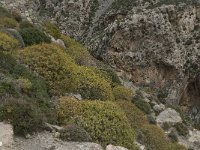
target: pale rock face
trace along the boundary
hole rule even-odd
[[[159,112],[157,113],[161,112],[165,110],[165,105],[161,104],[159,104],[161,105],[158,104],[154,105],[153,109],[157,112]]]
[[[156,120],[158,125],[162,125],[164,123],[169,123],[170,125],[174,125],[174,124],[182,122],[182,117],[181,119],[180,114],[173,109],[169,108],[168,108],[162,112],[157,116]]]
[[[6,124],[2,122],[0,122],[0,149],[7,150],[12,150],[13,138],[13,129],[11,125],[10,124]]]
[[[125,148],[120,146],[108,145],[106,148],[106,150],[129,150]]]
[[[189,135],[186,137],[178,137],[179,141],[180,144],[185,146],[185,147],[194,149],[195,150],[199,150],[200,148],[200,131],[193,129],[195,130],[189,130]]]

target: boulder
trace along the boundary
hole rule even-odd
[[[161,104],[159,105],[158,103],[156,106],[155,104],[153,108],[155,112],[159,113],[165,110],[165,105]]]
[[[108,145],[106,148],[106,150],[128,150],[128,149],[120,146]]]
[[[12,150],[13,138],[13,128],[10,124],[6,124],[2,122],[0,122],[0,149],[5,150]]]
[[[173,109],[169,108],[168,108],[162,112],[157,116],[156,120],[158,125],[163,125],[163,123],[167,123],[171,125],[175,125],[174,124],[182,122],[182,117],[181,119],[180,114]]]

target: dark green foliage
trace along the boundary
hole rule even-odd
[[[150,115],[148,115],[147,118],[149,123],[152,124],[156,124],[156,118],[154,116]]]
[[[6,9],[0,6],[0,17],[11,17],[11,16],[10,12]]]
[[[37,44],[44,43],[49,43],[51,42],[50,37],[49,37],[42,31],[36,28],[25,28],[23,29],[22,29],[19,31],[23,39],[26,46]]]
[[[22,21],[19,25],[20,30],[21,29],[28,28],[33,28],[35,26],[28,21]]]
[[[171,140],[173,142],[178,142],[178,138],[175,132],[173,131],[171,131],[168,135],[168,136]]]
[[[18,31],[14,29],[0,29],[1,32],[3,32],[17,40],[19,43],[21,48],[25,47],[25,45],[23,39]]]
[[[7,74],[11,74],[10,75],[13,79],[17,79],[22,78],[27,79],[31,82],[32,86],[31,85],[30,91],[27,92],[28,96],[33,98],[40,99],[48,99],[49,97],[47,92],[47,88],[44,80],[38,77],[32,73],[29,69],[22,65],[18,63],[17,62],[13,57],[8,54],[0,53],[0,68],[6,70]],[[12,88],[14,88],[13,86]]]
[[[14,11],[12,11],[11,14],[14,19],[18,22],[21,22],[22,21],[22,17],[21,16],[18,12]]]
[[[45,31],[56,39],[57,39],[61,38],[61,34],[59,28],[54,24],[50,22],[46,22],[43,24],[44,28]]]
[[[180,136],[187,136],[189,133],[187,126],[186,126],[182,123],[177,123],[175,126],[175,127],[177,131]]]
[[[60,136],[62,140],[77,142],[91,142],[92,140],[90,136],[85,129],[76,125],[68,125],[66,128],[61,131],[61,135]]]
[[[25,135],[28,133],[32,133],[38,129],[42,126],[43,119],[44,117],[43,115],[37,107],[33,104],[29,102],[22,100],[15,99],[9,101],[1,107],[1,116],[3,120],[9,120],[13,126],[14,128],[14,133],[18,135]]]
[[[151,107],[149,103],[143,100],[139,99],[139,100],[134,101],[134,104],[141,110],[147,114],[149,114],[151,111]]]

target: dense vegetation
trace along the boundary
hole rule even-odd
[[[15,134],[20,135],[24,135],[42,130],[45,122],[66,126],[65,130],[61,131],[61,140],[90,141],[99,143],[103,145],[112,144],[126,147],[130,150],[135,150],[136,147],[134,143],[135,139],[145,145],[148,150],[184,150],[185,148],[175,143],[171,143],[166,137],[163,130],[154,125],[150,125],[144,113],[150,114],[150,109],[148,105],[139,99],[133,100],[134,92],[122,86],[120,80],[114,71],[109,67],[93,58],[84,46],[67,36],[61,34],[58,28],[53,24],[49,22],[44,22],[42,30],[29,22],[24,20],[16,13],[11,13],[0,7],[0,18],[5,18],[0,21],[0,117],[0,121],[8,121],[13,125]],[[62,39],[66,47],[51,42],[50,35],[57,39]],[[83,100],[79,101],[72,97],[66,96],[72,93],[81,95]],[[175,126],[181,134],[188,134],[181,130],[182,125]],[[52,104],[52,100],[57,101]]]

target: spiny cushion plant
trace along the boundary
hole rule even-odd
[[[26,46],[34,45],[35,44],[46,43],[50,43],[51,41],[50,37],[48,36],[42,31],[34,27],[29,27],[31,28],[24,28],[19,30],[20,33],[23,39]]]
[[[133,96],[133,92],[129,89],[128,89],[123,86],[117,85],[119,86],[115,86],[113,89],[113,93],[116,100],[126,100],[131,101]]]
[[[6,33],[0,32],[0,51],[11,51],[19,47],[19,44],[17,40],[7,35]]]
[[[56,39],[60,39],[61,35],[60,31],[56,25],[50,22],[47,21],[43,23],[43,26],[45,31]]]
[[[96,99],[107,100],[112,100],[113,98],[112,90],[110,84],[102,77],[97,74],[90,68],[80,66],[76,65],[73,59],[69,55],[65,53],[65,50],[58,46],[53,44],[40,44],[42,45],[37,45],[25,48],[25,49],[18,51],[16,56],[24,63],[28,65],[31,69],[35,71],[46,80],[51,90],[51,94],[56,95],[63,95],[67,92],[80,92],[84,98]]]
[[[179,149],[181,146],[180,145],[171,143],[166,137],[162,129],[158,127],[155,125],[150,125],[144,113],[130,102],[126,101],[119,101],[118,103],[121,108],[123,109],[126,114],[127,118],[128,118],[130,123],[132,127],[136,133],[138,140],[140,140],[143,142],[147,149],[152,150],[176,150],[175,148]],[[183,146],[183,150],[185,149]]]
[[[70,38],[70,37],[63,35],[62,34],[61,38],[64,42],[67,47],[66,52],[75,60],[77,64],[88,66],[94,66],[96,65],[96,61],[94,57],[92,57],[86,48],[81,44],[77,42],[73,39]]]
[[[61,124],[68,124],[68,122],[71,122],[78,118],[80,121],[80,123],[83,127],[90,135],[93,141],[101,144],[104,146],[111,143],[115,145],[120,145],[129,148],[130,150],[134,150],[135,149],[134,142],[134,133],[129,124],[125,114],[116,104],[112,102],[92,101],[78,101],[68,97],[64,97],[59,100],[57,108],[58,117]]]

